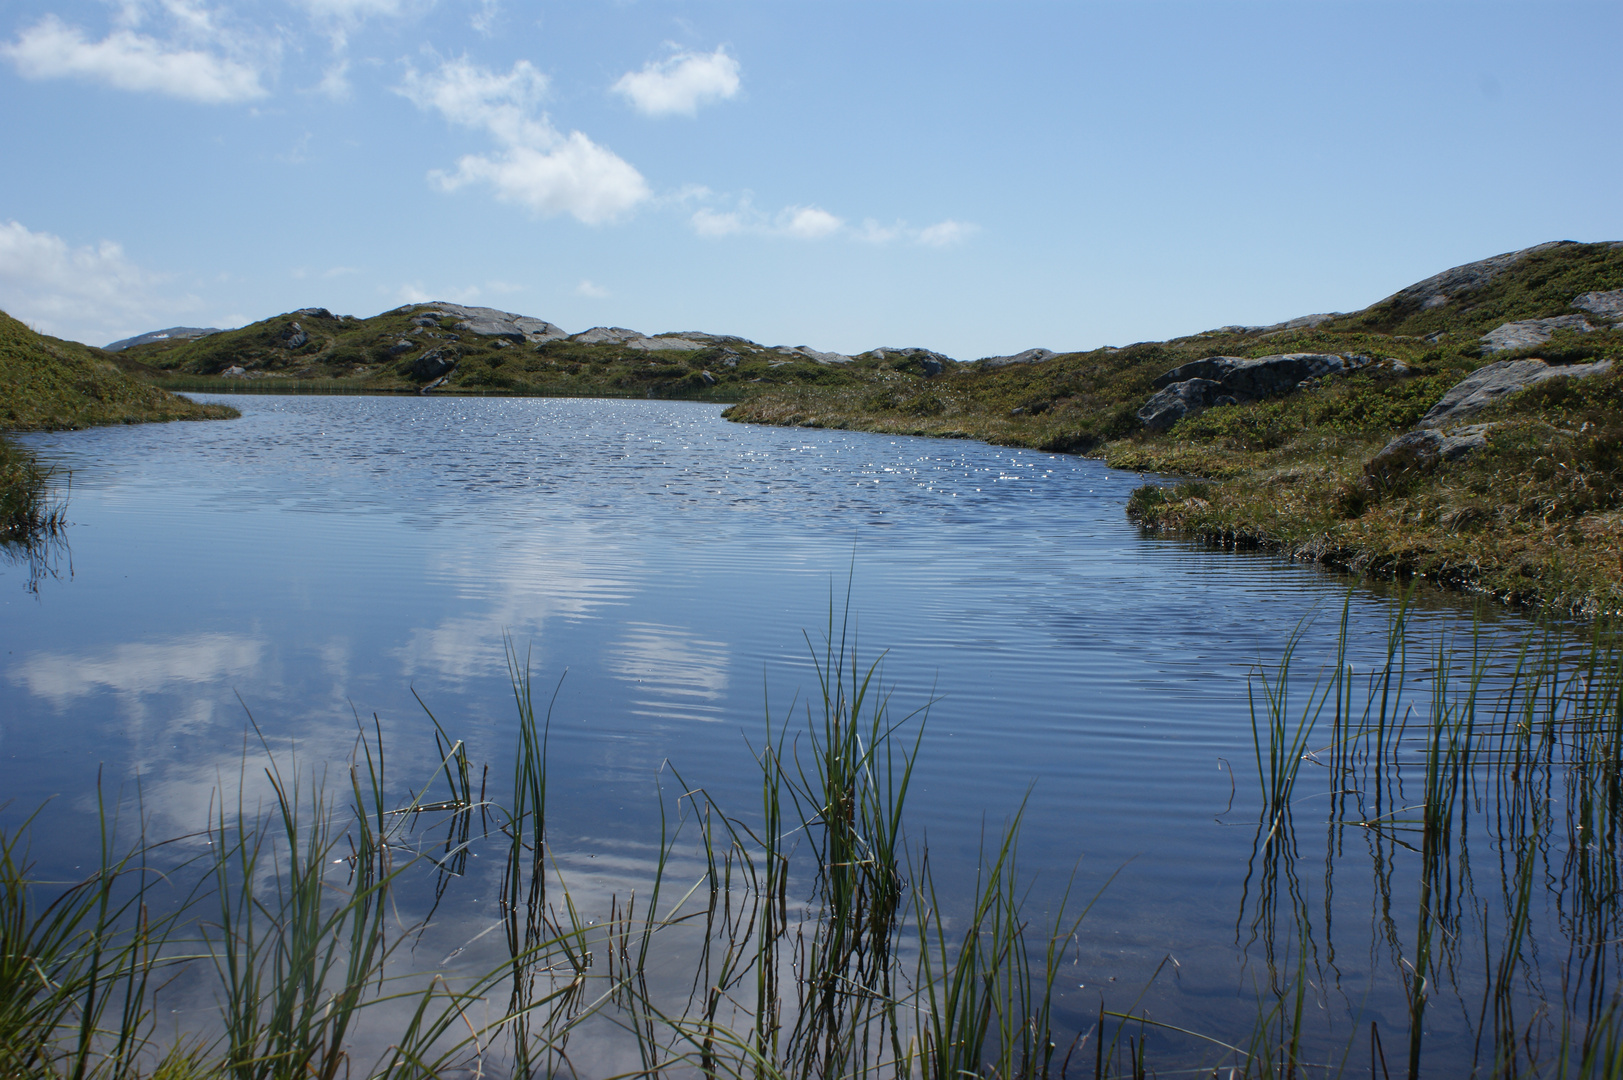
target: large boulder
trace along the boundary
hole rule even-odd
[[[781,346],[773,350],[779,354],[793,358],[809,359],[821,364],[841,364],[848,363],[852,360],[851,356],[835,352],[824,352],[803,345],[793,347]],[[927,350],[914,350],[921,353]]]
[[[639,332],[621,327],[595,327],[586,331],[569,336],[570,341],[582,344],[601,344],[624,345],[645,340],[645,336]]]
[[[1160,391],[1139,410],[1138,417],[1151,431],[1164,431],[1180,419],[1218,404],[1232,404],[1261,399],[1291,391],[1307,380],[1354,371],[1373,363],[1370,358],[1358,355],[1294,353],[1252,359],[1219,355],[1180,365],[1154,380],[1153,385]]]
[[[1219,382],[1201,378],[1190,378],[1171,384],[1150,398],[1136,414],[1147,429],[1153,432],[1165,431],[1179,420],[1216,405],[1237,403],[1237,399]]]
[[[1595,329],[1582,316],[1568,315],[1556,317],[1508,322],[1502,324],[1483,336],[1480,341],[1483,352],[1492,353],[1538,345],[1548,341],[1558,331],[1567,330],[1585,332]]]
[[[1575,299],[1572,306],[1592,313],[1615,322],[1623,321],[1623,288],[1606,291],[1595,291],[1584,293]]]
[[[1307,353],[1277,354],[1253,359],[1225,356],[1215,356],[1181,365],[1158,377],[1152,385],[1159,389],[1190,379],[1205,379],[1218,382],[1239,399],[1255,399],[1289,391],[1307,379],[1354,371],[1373,362],[1367,356]]]
[[[404,368],[404,374],[412,378],[424,381],[437,380],[447,375],[456,367],[457,361],[436,348],[417,358]]]
[[[285,349],[294,350],[302,347],[310,341],[308,335],[298,322],[293,322],[280,333],[278,340],[278,344]]]
[[[483,318],[461,320],[454,324],[454,330],[521,343],[528,340],[527,335],[510,320]]]
[[[1553,366],[1540,359],[1500,361],[1485,365],[1473,372],[1447,391],[1443,396],[1420,420],[1419,427],[1433,429],[1448,426],[1485,409],[1507,394],[1513,393],[1550,378],[1563,377],[1579,378],[1602,374],[1611,369],[1612,360],[1603,360],[1588,364]]]
[[[405,310],[420,310],[419,318],[437,319],[449,317],[459,320],[455,325],[455,329],[482,336],[494,336],[517,342],[539,343],[566,337],[566,332],[547,321],[487,307],[478,307],[442,302],[428,304],[410,305]]]

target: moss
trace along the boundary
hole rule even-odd
[[[0,312],[0,431],[73,429],[99,425],[183,419],[208,419],[233,417],[239,414],[228,407],[197,404],[134,378],[118,369],[101,350],[37,334],[16,320]]]

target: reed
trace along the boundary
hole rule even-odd
[[[1578,653],[1552,633],[1505,651],[1484,633],[1419,651],[1400,603],[1376,668],[1354,673],[1346,607],[1330,671],[1310,681],[1292,669],[1305,640],[1299,628],[1253,697],[1259,824],[1236,935],[1265,949],[1250,1032],[1199,1034],[1147,1015],[1138,1004],[1101,1010],[1086,1033],[1058,1016],[1056,984],[1092,902],[1074,912],[1069,887],[1044,916],[1033,911],[1033,879],[1019,868],[1020,806],[983,846],[972,887],[943,891],[929,850],[907,831],[907,802],[928,709],[896,715],[877,660],[860,661],[850,617],[830,618],[813,651],[816,689],[780,715],[766,709],[763,739],[751,748],[760,776],[760,804],[735,815],[668,766],[651,861],[632,891],[587,902],[549,836],[548,748],[552,703],[538,703],[527,656],[506,645],[517,730],[497,796],[464,742],[424,706],[432,766],[415,786],[397,783],[379,720],[360,724],[342,789],[256,736],[268,763],[268,809],[222,798],[211,811],[206,853],[192,859],[142,837],[119,843],[119,807],[103,804],[99,867],[77,883],[38,880],[28,853],[34,814],[0,836],[0,1075],[103,1077],[553,1076],[577,1073],[578,1039],[627,1047],[640,1077],[1012,1077],[1169,1075],[1191,1063],[1222,1076],[1429,1075],[1425,1030],[1440,1001],[1470,1004],[1475,1076],[1616,1076],[1623,1067],[1623,1015],[1614,980],[1623,928],[1617,844],[1623,797],[1623,650],[1604,627]],[[1379,908],[1374,922],[1407,1006],[1399,1018],[1320,1027],[1335,962],[1328,893],[1351,834],[1366,839]],[[408,949],[481,851],[496,855],[498,958],[477,971],[413,973]],[[211,1028],[158,1035],[159,1001],[179,984],[208,986],[219,1008]],[[1327,832],[1322,919],[1301,873],[1308,804]],[[1566,939],[1558,986],[1542,982],[1535,923],[1554,904]],[[1159,1062],[1159,1031],[1207,1049]],[[1327,792],[1304,801],[1303,767],[1327,770]]]

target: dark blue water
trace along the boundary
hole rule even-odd
[[[43,819],[48,861],[70,866],[89,857],[97,775],[106,798],[141,799],[150,830],[168,835],[204,828],[222,790],[264,794],[260,770],[272,752],[342,772],[358,723],[376,716],[397,754],[390,769],[427,778],[436,763],[420,698],[479,761],[503,762],[514,735],[505,642],[526,656],[542,697],[552,695],[553,826],[563,848],[600,853],[646,845],[670,771],[744,813],[758,803],[758,774],[749,744],[817,687],[807,642],[820,649],[832,615],[867,665],[876,659],[896,717],[928,705],[927,730],[909,815],[946,881],[968,872],[980,844],[1027,800],[1021,849],[1041,901],[1076,874],[1076,894],[1089,898],[1115,874],[1087,922],[1067,1000],[1079,1016],[1096,1008],[1101,987],[1123,1008],[1169,955],[1147,999],[1183,1023],[1210,1029],[1256,1016],[1256,977],[1237,923],[1257,812],[1247,676],[1278,658],[1288,634],[1311,618],[1300,654],[1309,670],[1328,662],[1348,582],[1315,567],[1144,536],[1123,515],[1127,495],[1143,479],[1084,459],[973,443],[728,424],[711,405],[627,401],[241,396],[242,419],[30,436],[25,441],[71,479],[67,556],[32,595],[23,566],[0,567],[0,782],[13,812],[55,800]],[[1356,664],[1370,662],[1384,642],[1391,597],[1377,587],[1350,593]],[[1363,926],[1335,1008],[1392,1005],[1395,983],[1368,995],[1375,931]],[[1470,607],[1447,597],[1421,598],[1419,627],[1467,627]],[[1368,910],[1368,882],[1346,886],[1352,911]]]

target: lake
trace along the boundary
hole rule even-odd
[[[382,732],[400,784],[430,780],[441,762],[424,705],[503,790],[516,731],[506,643],[527,659],[542,707],[553,700],[548,751],[551,843],[591,904],[636,883],[667,812],[694,788],[741,817],[760,813],[759,753],[769,729],[818,693],[814,659],[832,622],[889,695],[893,719],[929,707],[905,815],[944,890],[968,890],[980,851],[1024,805],[1019,852],[1039,923],[1074,874],[1073,907],[1098,894],[1066,956],[1056,1012],[1066,1039],[1096,1022],[1101,1002],[1232,1042],[1245,1039],[1271,986],[1302,950],[1325,1059],[1356,1030],[1361,1061],[1375,1020],[1397,1072],[1408,1023],[1399,942],[1372,912],[1393,895],[1413,905],[1412,859],[1368,828],[1327,847],[1321,834],[1333,787],[1313,761],[1304,770],[1286,892],[1315,925],[1306,939],[1258,918],[1259,793],[1249,694],[1302,626],[1295,669],[1306,687],[1332,667],[1344,601],[1352,668],[1366,673],[1383,661],[1396,592],[1305,565],[1142,534],[1123,515],[1127,494],[1145,479],[1086,459],[965,442],[728,424],[713,405],[655,401],[231,396],[243,418],[20,437],[71,482],[66,546],[34,593],[23,565],[0,567],[0,748],[8,823],[49,800],[35,827],[34,857],[64,879],[95,860],[96,784],[157,836],[197,835],[226,804],[267,798],[262,766],[274,755],[344,786],[359,721]],[[409,964],[425,972],[476,963],[479,946],[441,962],[496,918],[495,856],[448,888]],[[1469,1066],[1480,1028],[1482,945],[1466,942],[1427,1015],[1427,1058],[1442,1076]],[[1545,948],[1534,975],[1556,984],[1573,949],[1556,839],[1530,934]],[[1409,616],[1416,640],[1469,642],[1474,613],[1468,600],[1421,591]],[[207,1030],[213,1000],[202,989],[177,991],[168,1013],[181,1030]],[[1137,1029],[1169,1063],[1205,1052],[1201,1043],[1159,1029]],[[1479,935],[1499,934],[1498,880],[1481,889]],[[619,1068],[630,1051],[603,1048],[581,1057],[583,1075]],[[1482,624],[1488,637],[1517,637],[1527,625],[1491,610]]]

